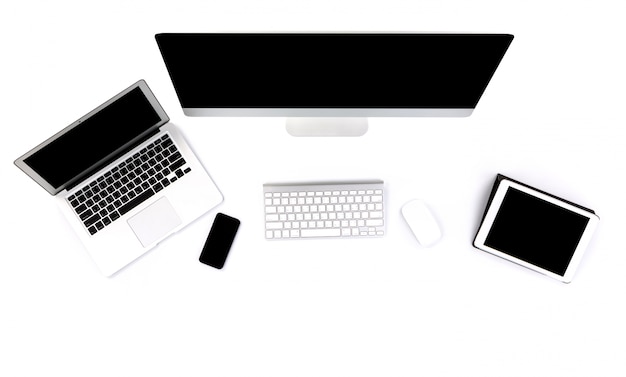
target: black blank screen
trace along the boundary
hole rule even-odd
[[[56,188],[61,187],[114,153],[122,147],[157,124],[161,119],[143,93],[140,88],[136,88],[85,120],[26,159],[25,163],[29,166],[51,185]]]
[[[575,250],[589,221],[587,217],[571,211],[513,188],[509,188],[498,211],[494,222],[486,238],[485,245],[559,275],[564,275]]]
[[[182,107],[187,108],[474,108],[495,71],[513,38],[511,35],[451,34],[158,34],[156,38]]]

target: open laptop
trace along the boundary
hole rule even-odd
[[[169,119],[144,80],[140,80],[42,143],[16,160],[15,164],[57,199],[62,211],[78,234],[103,274],[110,276],[143,254],[169,235],[179,230],[220,203],[224,199],[215,184]]]

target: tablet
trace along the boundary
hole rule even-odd
[[[475,247],[566,283],[570,282],[595,229],[600,219],[593,211],[499,175],[490,201],[474,241]]]

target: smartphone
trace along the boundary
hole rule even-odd
[[[237,219],[219,212],[215,218],[212,226],[201,253],[199,261],[215,268],[220,269],[223,267],[241,222]]]

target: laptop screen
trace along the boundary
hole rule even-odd
[[[70,182],[90,170],[105,162],[110,158],[116,157],[120,150],[158,124],[162,120],[139,86],[135,88],[81,121],[77,122],[75,126],[57,135],[55,139],[24,160],[25,164],[36,172],[53,187],[57,188]]]

